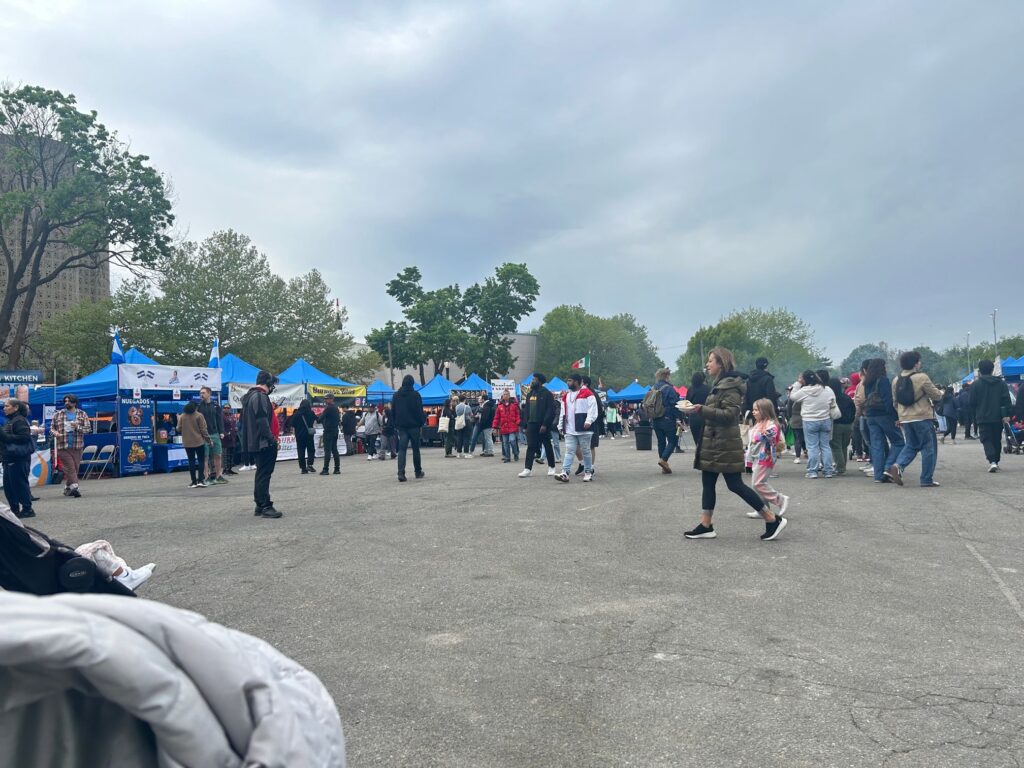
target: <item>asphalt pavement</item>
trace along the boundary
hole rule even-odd
[[[496,458],[444,459],[441,449],[424,450],[426,479],[395,482],[395,463],[345,458],[340,476],[300,475],[295,462],[279,463],[271,489],[282,520],[253,517],[252,473],[236,475],[227,486],[190,490],[186,474],[84,482],[82,499],[63,498],[57,488],[41,489],[36,526],[71,544],[105,537],[133,564],[157,561],[156,575],[139,592],[263,638],[319,675],[334,696],[344,723],[351,766],[644,766],[860,766],[985,768],[1024,765],[1024,456],[1005,456],[1001,474],[988,474],[978,442],[941,447],[936,488],[917,488],[917,465],[908,470],[906,487],[873,484],[852,466],[847,477],[809,481],[787,457],[775,485],[793,498],[788,526],[777,542],[760,542],[763,524],[745,517],[746,506],[720,486],[715,540],[684,540],[700,511],[700,483],[689,451],[672,458],[673,475],[661,475],[654,453],[636,451],[630,438],[601,444],[594,483],[558,484],[542,472],[519,480],[519,467]]]

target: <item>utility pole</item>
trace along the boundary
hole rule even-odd
[[[996,320],[998,309],[993,309],[993,310],[990,316],[992,318],[993,334],[993,358],[998,357],[997,343],[996,324]]]
[[[392,349],[392,342],[389,336],[388,343],[389,369],[390,381],[390,386],[393,391],[394,388],[394,369]]]
[[[971,358],[970,349],[971,351],[970,343],[970,339],[971,333],[969,330],[967,333],[967,346],[966,350],[967,352],[968,372],[968,376],[972,373],[973,369],[971,362]]]

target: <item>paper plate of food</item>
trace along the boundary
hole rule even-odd
[[[696,406],[692,402],[687,399],[683,399],[677,403],[676,408],[682,412],[686,412],[694,410]]]

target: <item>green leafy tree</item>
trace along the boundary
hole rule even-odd
[[[372,349],[361,349],[351,351],[341,359],[337,367],[338,374],[342,379],[360,384],[371,384],[378,372],[386,365],[378,353]]]
[[[425,375],[423,358],[413,342],[414,329],[406,322],[388,321],[383,328],[373,329],[366,336],[366,343],[384,361],[397,369],[402,369],[413,366],[418,366],[421,384],[425,383]]]
[[[124,143],[97,120],[96,112],[85,113],[78,110],[74,96],[34,86],[12,87],[0,87],[0,352],[6,353],[8,367],[17,367],[27,343],[29,317],[39,289],[69,270],[96,269],[108,261],[130,267],[150,267],[170,252],[169,228],[173,221],[165,182],[144,155],[132,154]]]
[[[791,312],[783,308],[764,309],[752,307],[735,311],[711,327],[701,327],[691,338],[684,353],[677,360],[677,379],[688,382],[694,372],[703,370],[707,354],[714,346],[724,346],[734,353],[738,370],[747,372],[753,369],[755,360],[762,356],[769,359],[771,372],[775,375],[780,386],[795,379],[804,370],[831,367],[831,363],[817,346],[811,328]]]
[[[565,376],[569,372],[572,362],[586,355],[590,355],[593,378],[603,380],[606,386],[619,389],[637,378],[644,380],[653,379],[654,371],[664,364],[657,356],[644,328],[628,315],[605,318],[589,314],[580,306],[560,305],[546,314],[539,329],[537,368],[551,375]]]
[[[843,375],[859,371],[864,360],[882,358],[886,360],[890,371],[898,364],[899,351],[893,348],[884,341],[876,343],[867,343],[856,346],[839,365],[839,373]]]
[[[493,373],[505,375],[516,362],[511,353],[512,340],[511,334],[517,331],[520,320],[534,310],[534,304],[539,292],[539,284],[524,264],[505,263],[496,268],[494,276],[486,279],[483,283],[470,286],[463,295],[465,320],[468,337],[465,345],[454,358],[467,372],[477,371],[487,379]]]

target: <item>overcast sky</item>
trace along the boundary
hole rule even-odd
[[[1024,252],[1024,2],[748,2],[394,2],[212,2],[0,1],[0,78],[72,92],[173,181],[178,224],[194,240],[229,226],[249,235],[285,277],[318,267],[349,310],[355,335],[400,315],[383,284],[405,265],[419,264],[428,287],[478,281],[503,261],[525,261],[542,285],[537,313],[521,326],[532,330],[549,308],[579,302],[598,315],[629,311],[647,326],[666,360],[674,360],[696,327],[746,305],[784,305],[808,321],[837,363],[858,343],[883,339],[903,347],[925,342],[939,349],[972,336],[991,338],[990,309],[999,307],[1000,335],[1024,332],[1020,304]]]

